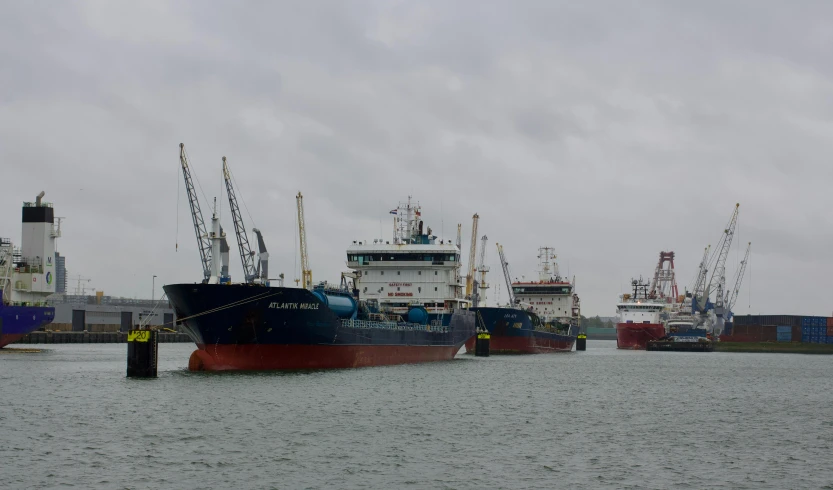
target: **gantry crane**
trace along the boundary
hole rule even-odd
[[[223,173],[234,226],[246,284],[247,283],[253,283],[257,275],[254,262],[254,253],[251,249],[247,236],[242,216],[233,186],[231,176],[228,168],[226,156],[223,156]]]
[[[496,243],[503,272],[505,277],[505,281],[508,289],[509,301],[510,305],[514,306],[515,302],[515,299],[512,287],[512,283],[510,271],[508,262],[506,261],[502,245]]]
[[[471,300],[472,298],[473,288],[473,284],[475,280],[476,249],[477,241],[477,231],[479,218],[479,214],[474,214],[472,220],[472,233],[469,257],[466,280],[466,285],[465,298]]]
[[[733,290],[729,293],[727,293],[725,304],[725,308],[728,313],[727,318],[730,318],[733,314],[733,308],[736,302],[744,275],[748,263],[751,247],[751,242],[749,242],[745,254],[744,259],[740,262],[738,271],[735,277],[735,284]]]
[[[721,242],[715,266],[709,283],[708,290],[715,290],[715,300],[714,307],[715,313],[718,317],[722,317],[725,312],[726,262],[728,257],[736,227],[739,209],[739,204],[737,204],[729,223],[725,229]]]
[[[312,272],[310,268],[307,247],[307,243],[305,229],[303,205],[303,197],[300,191],[296,197],[298,217],[300,248],[302,275],[302,287],[306,289],[312,289]]]
[[[190,166],[185,151],[183,142],[180,145],[180,159],[191,211],[192,218],[203,268],[204,278],[204,282],[208,282],[212,274],[211,266],[212,252],[212,241],[207,231],[193,182],[190,170]]]

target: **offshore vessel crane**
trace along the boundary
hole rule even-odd
[[[479,217],[479,214],[474,214],[472,218],[472,234],[467,272],[465,298],[471,300],[473,292],[475,279],[476,249],[477,241],[477,233]]]
[[[226,157],[222,156],[223,168],[223,173],[231,212],[244,274],[245,282],[251,284],[257,277],[254,261],[254,253],[250,247],[239,205],[233,187],[231,176],[229,171]]]
[[[304,220],[303,197],[300,191],[296,196],[298,219],[300,248],[302,275],[302,287],[306,289],[312,289],[312,271],[310,269]]]
[[[658,264],[655,270],[654,278],[651,283],[649,297],[653,299],[671,297],[676,304],[678,298],[678,289],[675,276],[674,263],[675,254],[673,251],[669,252],[661,251]]]
[[[507,286],[509,298],[509,304],[514,307],[515,303],[515,299],[514,294],[512,287],[512,283],[511,276],[508,263],[505,258],[505,256],[502,245],[496,243],[503,272],[505,277],[505,281]]]
[[[704,311],[708,300],[708,296],[705,291],[705,286],[708,269],[708,260],[710,249],[710,245],[705,248],[703,256],[699,266],[697,279],[696,279],[692,295],[692,313],[695,313]]]

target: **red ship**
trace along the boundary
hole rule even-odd
[[[641,279],[632,281],[633,295],[627,294],[622,295],[622,301],[617,304],[617,313],[620,319],[616,325],[617,337],[617,348],[622,349],[646,349],[648,340],[655,340],[665,336],[665,328],[660,319],[660,314],[666,306],[666,302],[650,297],[648,290],[648,285],[643,283]]]

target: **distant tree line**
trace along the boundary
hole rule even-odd
[[[597,316],[590,318],[584,317],[586,316],[581,316],[581,323],[582,327],[591,328],[615,328],[613,323],[610,319],[604,320]]]

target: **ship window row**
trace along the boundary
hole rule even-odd
[[[528,287],[530,288],[522,287],[513,287],[513,292],[516,294],[570,294],[570,286],[559,287],[549,286],[544,287]]]
[[[353,262],[359,262],[359,264],[364,264],[372,262],[389,261],[407,261],[412,262],[416,261],[433,262],[444,262],[446,261],[453,262],[457,261],[456,254],[423,254],[411,253],[405,254],[399,253],[397,254],[347,254],[348,261]]]
[[[370,276],[373,271],[365,271],[364,270],[363,275],[368,276]],[[384,270],[380,271],[379,270],[379,275],[384,275],[385,271]],[[397,275],[401,275],[401,271],[396,271]],[[438,275],[438,271],[434,271],[434,276]],[[422,271],[418,271],[418,275],[422,275],[421,274]]]
[[[411,305],[409,303],[401,302],[384,302],[384,305],[389,307],[396,308],[407,308]],[[443,302],[431,303],[433,302],[426,302],[424,303],[420,304],[426,308],[444,308],[445,306]]]

